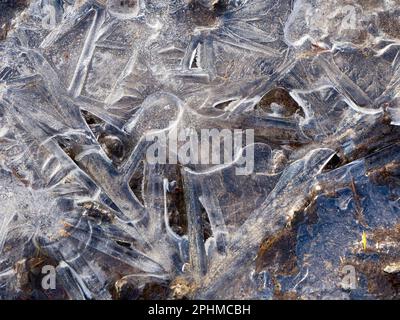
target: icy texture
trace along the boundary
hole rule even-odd
[[[400,0],[126,0],[34,0],[14,21],[6,39],[0,42],[0,298],[80,299],[143,298],[298,298],[391,298],[397,295],[400,279],[383,271],[388,264],[400,262],[399,174],[400,74]],[[202,129],[255,129],[255,173],[243,177],[235,174],[236,163],[227,166],[151,165],[145,161],[146,134],[153,130],[173,131],[181,128]],[[40,287],[41,266],[50,264],[57,268],[57,290],[45,290]],[[359,282],[355,291],[341,288],[342,267],[347,264],[355,265]],[[367,250],[362,249],[361,233],[367,234]],[[47,15],[54,10],[55,26]]]

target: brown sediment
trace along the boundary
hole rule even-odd
[[[69,145],[64,141],[59,141],[59,143],[58,143],[62,150],[75,162],[75,158],[77,154],[76,150],[71,146]]]
[[[136,279],[132,278],[129,275],[116,280],[109,290],[112,296],[113,300],[163,300],[167,299],[169,295],[171,290],[167,282],[160,281],[162,282],[153,281],[147,282],[144,286],[140,286]]]
[[[382,228],[376,229],[371,233],[370,238],[373,241],[378,243],[387,241],[400,242],[400,224],[397,224],[391,228]]]
[[[114,214],[104,206],[98,203],[92,202],[86,202],[82,204],[82,206],[86,211],[87,216],[91,217],[92,218],[100,220],[100,221],[111,222],[114,220]]]
[[[103,133],[99,135],[98,141],[102,148],[105,152],[108,158],[112,160],[116,165],[120,164],[123,158],[125,153],[124,150],[124,146],[121,140],[117,137],[112,135],[108,135],[104,133]]]
[[[103,124],[105,122],[101,120],[101,119],[89,112],[84,110],[81,110],[82,115],[86,122],[89,126],[89,127],[93,125],[99,124]],[[65,56],[67,53],[64,54],[64,55]],[[69,53],[68,54],[69,56]]]
[[[0,25],[0,41],[4,40],[4,38],[5,40],[11,27],[11,26],[8,22],[2,25]]]
[[[299,300],[301,299],[299,295],[295,292],[292,291],[284,292],[281,291],[280,288],[274,287],[274,293],[273,298],[276,300]]]
[[[136,197],[140,202],[140,203],[144,204],[143,193],[143,189],[144,169],[144,162],[140,160],[138,167],[134,172],[130,180],[129,181],[129,186],[132,191]]]
[[[150,282],[152,283],[147,283],[143,289],[141,296],[140,295],[139,300],[159,300],[161,299],[166,300],[170,293],[170,288],[166,283],[162,283]]]
[[[343,163],[343,159],[336,153],[323,168],[323,172],[333,170],[339,168]]]
[[[189,299],[193,294],[197,288],[196,282],[192,279],[188,278],[184,276],[178,276],[171,282],[170,287],[171,291],[169,296],[173,299],[178,299],[180,300]]]
[[[1,41],[7,38],[8,33],[13,27],[12,23],[12,19],[16,18],[16,15],[26,8],[30,4],[30,0],[8,0],[0,2],[0,12],[1,10],[0,19],[0,41]]]
[[[202,215],[201,213],[202,218],[202,222],[203,226],[202,225],[203,233],[204,241],[205,241],[212,236],[211,224],[210,223],[208,215],[205,209],[202,206]]]
[[[394,275],[388,274],[383,271],[385,263],[381,262],[361,261],[350,261],[345,264],[353,264],[358,274],[362,274],[366,277],[367,281],[367,286],[368,292],[374,295],[378,298],[382,299],[386,299],[398,297],[400,286],[400,279],[399,275]]]
[[[110,292],[113,300],[136,300],[138,299],[140,295],[140,291],[135,284],[131,282],[126,278],[122,278],[116,281],[115,281],[114,285],[110,288]]]
[[[66,299],[67,297],[66,292],[60,287],[56,285],[56,288],[51,290],[45,290],[42,286],[43,277],[49,273],[43,273],[44,267],[49,266],[56,268],[58,264],[58,262],[41,252],[36,256],[18,261],[14,266],[14,268],[19,286],[22,290],[18,295],[18,299]]]
[[[400,37],[400,22],[398,18],[398,15],[392,15],[387,12],[379,12],[378,15],[378,26],[380,30],[381,30],[391,37],[399,39]]]
[[[392,162],[387,164],[382,167],[377,168],[369,171],[367,173],[371,181],[376,184],[381,185],[399,185],[400,183],[400,162],[394,161]]]
[[[313,193],[300,209],[296,212],[287,227],[286,227],[280,232],[272,237],[267,238],[260,246],[256,259],[256,267],[255,271],[259,273],[263,271],[268,271],[271,277],[274,289],[274,299],[293,300],[301,299],[295,292],[281,292],[279,281],[277,279],[278,276],[292,276],[299,273],[298,262],[296,253],[297,239],[297,235],[300,224],[305,223],[309,225],[317,223],[319,219],[316,208],[316,194]]]
[[[367,30],[357,30],[355,36],[351,38],[353,42],[358,45],[362,45],[368,40],[368,36],[369,34]]]
[[[297,240],[297,230],[290,228],[286,228],[274,236],[269,238],[262,243],[259,249],[256,260],[256,272],[258,273],[264,269],[272,270],[275,275],[292,275],[298,273],[297,261],[297,257],[295,252]]]
[[[218,19],[218,15],[219,11],[215,10],[218,9],[212,5],[211,0],[210,2],[210,6],[206,7],[196,0],[191,0],[188,6],[188,12],[189,16],[193,19],[194,23],[199,26],[211,26],[215,24],[216,26]]]
[[[388,266],[398,262],[398,252],[392,252],[386,248],[379,248],[379,245],[383,245],[385,244],[391,245],[399,243],[400,239],[400,223],[390,228],[382,228],[376,229],[369,233],[368,236],[369,242],[375,243],[375,246],[370,245],[365,254],[368,255],[378,254],[378,260],[376,261],[365,260],[364,256],[357,257],[345,261],[342,263],[353,265],[356,269],[357,274],[361,274],[366,278],[368,291],[370,293],[381,299],[388,299],[399,298],[400,282],[400,273],[390,273],[386,272]]]
[[[181,236],[187,234],[188,230],[188,224],[186,210],[186,204],[183,189],[183,183],[181,173],[179,169],[177,169],[175,178],[176,184],[175,188],[171,192],[167,193],[168,207],[168,212],[170,213],[169,218],[169,224],[172,230],[177,234]]]
[[[265,94],[256,106],[255,109],[260,109],[268,113],[272,113],[271,104],[275,103],[284,107],[283,111],[283,115],[287,117],[291,116],[297,112],[304,117],[304,113],[302,109],[294,99],[290,95],[288,91],[282,88],[278,87],[278,88],[273,89]]]
[[[14,167],[12,167],[12,173],[19,181],[23,183],[24,186],[28,187],[30,185],[30,181],[24,177],[24,175],[19,172],[18,168]]]
[[[355,215],[357,220],[362,226],[367,227],[367,226],[363,213],[363,209],[361,203],[360,198],[357,192],[356,186],[354,180],[353,176],[350,183],[350,188],[352,192],[355,205]]]
[[[391,120],[388,117],[387,113],[384,113],[376,122],[376,124],[366,130],[362,127],[347,130],[340,135],[335,141],[326,141],[328,145],[335,145],[342,160],[342,166],[353,161],[372,155],[377,151],[389,147],[398,143],[400,138],[400,130],[398,126],[394,126],[390,124]],[[353,141],[354,143],[354,150],[346,153],[339,145],[355,135],[355,129],[360,132],[359,137]]]
[[[380,0],[347,0],[345,3],[347,4],[354,5],[355,3],[359,5],[364,9],[372,9],[381,8],[382,5],[382,1]]]
[[[301,223],[314,224],[318,222],[318,214],[317,216],[315,197],[311,200],[306,202],[303,207],[296,212],[290,222],[290,224],[277,234],[264,240],[260,246],[257,254],[256,263],[256,272],[258,273],[264,270],[270,271],[273,275],[293,275],[298,273],[296,250],[298,229]]]

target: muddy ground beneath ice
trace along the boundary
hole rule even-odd
[[[123,0],[0,0],[0,299],[398,299],[400,286],[400,39],[399,0]]]

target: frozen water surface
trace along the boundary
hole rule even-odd
[[[388,299],[397,297],[400,284],[400,212],[400,147],[399,143],[400,105],[400,0],[107,0],[2,0],[0,8],[0,297],[10,299],[149,299],[153,298],[262,299]],[[152,163],[146,160],[149,133],[177,134],[181,129],[196,131],[211,129],[254,129],[254,142],[239,151],[244,154],[254,150],[254,170],[246,175],[237,175],[238,158],[224,164]],[[56,269],[56,288],[48,291],[41,284],[45,265]],[[354,268],[354,281],[349,289],[343,281],[349,266]]]

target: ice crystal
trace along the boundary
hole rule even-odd
[[[169,298],[384,298],[396,296],[400,281],[395,273],[385,273],[385,266],[399,263],[399,145],[400,39],[399,0],[345,0],[123,0],[42,0],[22,1],[18,5],[8,0],[0,2],[0,17],[8,23],[1,28],[0,55],[0,297],[52,299]],[[254,170],[248,175],[236,175],[237,160],[224,165],[211,164],[149,163],[145,156],[149,146],[148,135],[155,132],[170,134],[182,129],[196,131],[211,129],[254,129]],[[41,266],[54,265],[57,273],[57,289],[47,290],[40,286]],[[355,289],[347,290],[340,286],[344,265],[354,265],[359,278]]]

